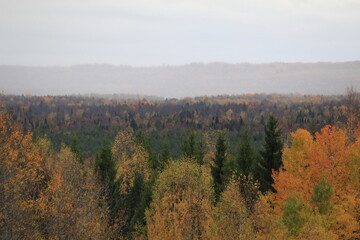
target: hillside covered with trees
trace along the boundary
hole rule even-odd
[[[351,88],[346,96],[286,95],[252,95],[205,97],[149,101],[145,100],[120,100],[104,98],[73,96],[4,96],[0,114],[0,157],[0,239],[241,239],[345,239],[352,240],[360,238],[360,114],[359,94]]]

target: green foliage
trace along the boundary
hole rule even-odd
[[[115,162],[112,155],[111,146],[107,145],[104,145],[96,159],[96,164],[97,170],[99,177],[104,189],[104,194],[110,208],[113,217],[116,217],[122,205],[122,200],[119,189],[120,181],[116,180],[116,174],[117,174]]]
[[[236,170],[237,174],[242,174],[246,176],[249,176],[252,171],[255,156],[253,147],[251,141],[250,142],[249,132],[248,128],[245,128],[242,133],[239,145],[238,153],[236,159]]]
[[[288,198],[287,199],[283,206],[283,214],[282,221],[285,226],[286,226],[288,234],[291,236],[295,236],[301,229],[304,226],[305,222],[305,217],[304,217],[302,212],[304,209],[302,202],[297,197],[293,196]]]
[[[166,138],[163,142],[162,151],[161,151],[159,167],[161,171],[167,164],[170,158],[170,152],[169,143],[167,139]]]
[[[196,142],[195,149],[195,160],[196,160],[198,164],[202,165],[204,162],[204,157],[206,152],[204,140],[203,141],[202,137],[199,137],[198,141]]]
[[[203,164],[203,159],[205,155],[205,145],[204,141],[201,136],[200,138],[199,135],[197,138],[194,132],[191,132],[189,136],[186,137],[184,141],[182,146],[183,154],[184,157],[191,158],[195,159],[200,165]]]
[[[183,153],[185,157],[189,158],[193,158],[195,154],[195,136],[194,132],[191,132],[189,136],[186,138],[185,139],[183,145]]]
[[[220,134],[218,137],[216,144],[216,148],[215,157],[213,160],[214,164],[211,168],[211,173],[213,177],[215,194],[215,199],[217,202],[221,194],[225,187],[225,183],[226,179],[225,171],[224,169],[227,158],[227,145],[226,141],[225,136],[224,134]]]
[[[83,163],[83,159],[82,154],[81,154],[79,145],[78,141],[78,137],[75,135],[73,135],[71,139],[71,143],[70,148],[71,152],[73,152],[78,160],[82,163]]]
[[[264,170],[262,179],[260,179],[261,183],[262,190],[265,191],[270,190],[274,192],[275,191],[272,185],[274,181],[272,177],[272,170],[278,171],[282,164],[281,157],[282,157],[283,143],[281,139],[281,131],[279,128],[277,119],[271,114],[266,124],[264,129],[265,133],[265,141],[263,147],[263,149],[260,153],[262,158],[260,163]]]
[[[133,230],[135,225],[139,222],[141,222],[141,217],[139,220],[139,216],[141,216],[141,212],[145,212],[145,209],[140,209],[139,207],[141,203],[142,197],[144,190],[144,181],[143,176],[139,173],[137,173],[135,177],[134,183],[130,191],[126,196],[126,207],[125,207],[128,219],[130,232],[131,231]]]
[[[143,131],[142,132],[141,130],[136,133],[134,141],[135,143],[136,144],[142,147],[148,152],[150,165],[153,170],[157,170],[160,166],[160,164],[157,158],[155,153],[152,148],[151,143],[151,139],[149,135],[145,135]]]
[[[312,198],[312,202],[314,203],[318,210],[320,214],[327,214],[332,208],[331,202],[330,201],[333,194],[333,188],[331,184],[325,179],[327,178],[323,178],[320,183],[315,184],[313,193]]]

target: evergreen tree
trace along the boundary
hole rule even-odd
[[[245,128],[242,133],[241,135],[241,139],[239,144],[238,155],[237,155],[235,167],[238,174],[242,174],[246,176],[250,176],[249,175],[252,171],[252,167],[254,160],[254,150],[252,144],[250,140],[248,128]]]
[[[263,150],[261,152],[261,163],[259,164],[263,172],[261,180],[260,178],[261,186],[262,190],[265,191],[270,190],[274,192],[275,191],[272,185],[274,181],[272,177],[272,170],[278,170],[282,165],[281,159],[282,155],[283,143],[281,139],[281,131],[278,126],[278,122],[275,117],[271,115],[268,120],[264,128],[265,132],[265,141],[263,146]]]
[[[78,160],[81,162],[79,163],[83,163],[83,161],[80,151],[80,149],[77,136],[75,135],[74,134],[71,138],[71,142],[70,147],[71,152],[73,152]]]
[[[159,164],[161,169],[163,169],[167,164],[170,158],[170,154],[169,143],[167,139],[165,139],[163,143],[160,159],[160,163]]]
[[[117,173],[114,159],[113,159],[111,150],[111,146],[104,145],[100,153],[96,159],[97,170],[99,175],[100,180],[104,187],[104,194],[105,196],[111,211],[112,217],[115,218],[122,205],[121,201],[121,197],[119,189],[119,181],[116,180],[116,173]]]
[[[218,137],[216,145],[216,149],[214,161],[214,165],[212,166],[211,167],[211,173],[213,177],[215,194],[215,200],[217,201],[225,187],[225,171],[224,167],[226,159],[226,155],[227,147],[225,136],[224,134],[220,134]]]
[[[193,158],[195,155],[195,145],[196,143],[195,136],[194,132],[191,132],[190,134],[185,140],[183,144],[183,152],[185,157],[189,158]]]
[[[130,127],[135,131],[139,130],[138,129],[138,126],[135,119],[132,119],[130,123]]]
[[[149,136],[144,134],[145,133],[141,130],[139,130],[135,136],[135,138],[134,140],[136,144],[144,148],[148,153],[149,157],[149,161],[152,169],[155,170],[159,168],[159,163],[155,153],[154,152],[151,145],[151,140]]]
[[[198,141],[196,142],[195,146],[194,155],[196,156],[194,156],[198,164],[202,165],[204,163],[204,159],[203,161],[205,154],[205,145],[204,140],[200,137]]]
[[[143,193],[144,189],[144,180],[142,174],[138,173],[137,173],[135,177],[134,184],[130,191],[126,196],[126,207],[128,219],[129,223],[130,231],[133,230],[134,227],[137,222],[139,222],[138,216],[137,212],[139,211],[139,207]]]

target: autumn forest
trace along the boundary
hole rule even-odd
[[[160,99],[143,96],[123,99],[112,95],[82,96],[49,96],[3,95],[0,101],[0,239],[168,239],[289,240],[293,239],[332,240],[352,240],[360,238],[360,95],[355,88],[348,88],[346,95],[301,95],[255,94],[207,96],[178,99]]]

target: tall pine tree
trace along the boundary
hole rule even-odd
[[[202,165],[204,162],[205,151],[205,144],[203,138],[200,136],[198,139],[198,140],[195,145],[195,150],[194,154],[195,156],[195,160],[196,160],[198,164]]]
[[[260,180],[262,191],[266,191],[270,190],[274,192],[275,191],[272,185],[274,181],[272,177],[272,170],[279,170],[282,164],[281,157],[282,157],[283,143],[281,139],[281,131],[279,128],[277,119],[272,115],[271,115],[268,120],[264,128],[265,132],[265,141],[263,146],[263,150],[261,152],[261,164],[260,162],[261,171],[263,171],[262,178]]]
[[[195,136],[194,132],[191,132],[190,134],[185,140],[182,147],[183,149],[184,156],[188,158],[194,158],[195,152],[195,147],[196,143]]]
[[[159,167],[161,171],[166,165],[167,165],[170,158],[170,152],[169,143],[167,139],[166,138],[163,142],[162,151],[161,151]]]
[[[249,136],[249,132],[248,128],[244,128],[241,135],[241,139],[239,144],[238,153],[236,159],[236,165],[235,163],[236,170],[238,174],[242,174],[246,176],[249,176],[252,171],[252,167],[254,160],[254,150]]]
[[[220,134],[217,140],[216,147],[215,158],[213,159],[214,163],[214,164],[211,168],[211,173],[213,177],[215,194],[215,200],[218,201],[221,194],[225,187],[225,171],[224,167],[226,160],[226,154],[227,148],[226,139],[224,134]]]
[[[104,187],[104,194],[108,203],[109,207],[111,211],[112,218],[116,218],[117,214],[120,209],[122,204],[122,200],[119,189],[119,181],[116,180],[116,175],[117,173],[114,159],[113,158],[111,150],[111,146],[107,145],[104,145],[96,159],[97,171],[101,182]]]

